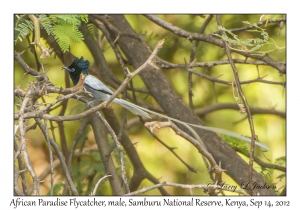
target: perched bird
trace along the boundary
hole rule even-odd
[[[76,86],[80,78],[80,74],[82,73],[86,75],[85,79],[84,80],[84,85],[87,91],[91,93],[94,99],[92,102],[104,101],[110,97],[113,93],[114,92],[110,89],[98,79],[92,75],[88,75],[89,60],[84,60],[83,56],[80,58],[76,58],[69,67],[63,67],[63,69],[67,70],[69,73],[70,77],[73,82],[74,86]],[[144,116],[148,118],[151,118],[148,113],[140,109],[140,107],[136,105],[119,98],[114,98],[116,99],[113,99],[112,103],[118,104],[130,111],[134,114],[137,115]]]
[[[109,98],[114,92],[111,90],[98,79],[93,76],[88,74],[89,61],[82,58],[76,58],[73,62],[69,67],[64,67],[62,68],[68,71],[75,87],[79,81],[81,73],[85,74],[86,76],[84,80],[84,85],[86,90],[90,92],[95,100],[93,101],[103,101]],[[190,126],[195,127],[214,132],[219,133],[236,138],[237,138],[246,142],[251,142],[251,139],[245,136],[223,129],[210,127],[188,123],[160,114],[139,106],[118,98],[115,98],[112,102],[120,105],[132,112],[134,114],[151,118],[148,113],[151,113],[155,115],[181,124],[187,127],[191,130]],[[269,147],[255,140],[255,144],[261,148],[269,150]],[[197,134],[194,132],[192,134],[196,136],[195,138],[202,144],[200,145],[206,145],[202,142],[201,137],[197,138]]]

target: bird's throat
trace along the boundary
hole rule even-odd
[[[84,86],[84,80],[86,76],[85,74],[80,74],[80,77],[76,85],[75,87],[74,85],[74,90],[77,91],[81,90]]]

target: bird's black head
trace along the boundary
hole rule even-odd
[[[74,85],[76,85],[78,82],[80,78],[80,74],[82,73],[86,75],[88,74],[89,61],[84,59],[83,57],[80,58],[76,57],[75,59],[69,67],[61,67],[64,69],[68,71],[72,80]]]

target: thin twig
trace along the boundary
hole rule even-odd
[[[269,168],[277,170],[284,172],[286,172],[286,167],[285,167],[278,165],[265,162],[258,158],[259,157],[254,156],[254,161],[263,168]],[[249,157],[249,153],[245,153],[244,151],[237,147],[234,147],[234,148],[236,151]]]
[[[246,99],[243,93],[240,83],[239,78],[238,71],[232,59],[230,52],[230,50],[226,41],[223,41],[226,54],[231,65],[233,72],[235,80],[235,83],[238,90],[238,93],[242,100],[246,111],[247,113],[249,123],[252,137],[251,140],[250,156],[249,165],[249,183],[253,194],[255,194],[255,192],[253,186],[253,180],[252,180],[254,153],[255,145],[255,141],[259,139],[255,133],[254,126],[250,109]],[[220,15],[216,15],[218,25],[221,26],[222,26]],[[226,34],[224,33],[226,32],[222,31],[223,34]]]
[[[24,99],[21,106],[20,111],[19,125],[21,141],[20,145],[21,149],[21,152],[25,162],[26,167],[32,177],[33,181],[33,194],[35,195],[39,195],[39,184],[40,184],[37,176],[33,168],[27,149],[25,137],[25,127],[23,123],[24,121],[23,114],[25,110],[25,109],[28,105],[29,101],[29,99],[31,96],[31,91],[32,87],[30,86]]]
[[[254,25],[250,25],[245,27],[240,28],[228,29],[228,30],[232,32],[236,32],[245,31],[256,27]],[[284,17],[282,18],[270,20],[269,21],[268,23],[276,23],[284,21],[286,21],[286,18]],[[260,26],[265,24],[266,23],[266,19],[265,21],[260,21],[254,24],[257,26]],[[212,34],[216,34],[221,32],[219,31],[215,31],[215,32],[210,33]]]
[[[150,134],[159,142],[171,152],[181,163],[187,167],[189,171],[196,173],[197,173],[198,170],[194,168],[185,162],[174,150],[176,148],[172,147],[171,147],[166,144],[152,132],[151,131],[148,127],[146,127]]]
[[[34,31],[35,35],[34,33],[35,40],[34,40],[35,42],[34,43],[38,46],[42,53],[41,58],[46,58],[50,56],[50,54],[51,50],[46,49],[43,45],[40,40],[41,39],[40,36],[40,25],[39,20],[35,15],[31,14],[29,14],[28,17],[30,18],[34,25]]]
[[[162,40],[158,42],[155,48],[147,60],[137,69],[133,72],[132,73],[128,72],[126,79],[123,82],[115,92],[111,96],[111,97],[104,102],[106,105],[107,106],[116,96],[122,92],[132,78],[141,72],[141,71],[146,69],[146,67],[151,66],[157,69],[158,69],[153,62],[153,60],[157,53],[160,48],[162,48],[162,46],[164,42],[164,40]],[[100,106],[99,104],[98,106]]]
[[[24,119],[31,118],[39,118],[56,121],[70,121],[77,120],[84,117],[89,115],[107,106],[115,97],[122,92],[132,78],[138,74],[143,70],[149,65],[153,67],[157,68],[153,63],[153,59],[156,55],[158,51],[162,46],[164,42],[164,40],[160,40],[162,41],[159,41],[152,53],[146,61],[137,69],[133,72],[132,73],[128,73],[126,78],[116,91],[106,100],[98,105],[89,109],[86,111],[76,115],[70,116],[53,116],[48,114],[44,114],[45,110],[39,110],[34,112],[26,113],[24,115]],[[74,93],[74,91],[79,89],[75,88],[82,85],[77,85],[73,88],[67,88],[70,90],[63,90],[66,92],[75,94]],[[15,119],[18,119],[19,115],[15,113]],[[52,91],[57,90],[56,88],[53,88]],[[69,96],[72,97],[73,95]],[[65,99],[68,97],[64,98]]]
[[[98,117],[103,123],[105,126],[109,131],[113,139],[117,149],[120,159],[121,164],[122,178],[123,181],[127,192],[131,192],[130,191],[126,175],[125,165],[123,151],[118,139],[114,131],[109,124],[102,115],[98,112],[96,112],[96,113]]]
[[[75,150],[73,156],[74,157],[79,157],[83,155],[89,154],[89,152],[93,151],[97,151],[97,145],[95,144],[87,148],[84,148],[83,151],[81,151],[78,149]],[[51,168],[49,165],[39,176],[38,178],[41,180],[43,180],[47,177],[51,170]],[[56,169],[60,164],[61,166],[61,163],[59,159],[57,159],[53,161],[53,169]]]
[[[207,75],[193,70],[189,68],[187,69],[183,69],[186,70],[189,72],[191,72],[196,75],[206,79],[214,83],[218,83],[222,84],[231,85],[232,83],[233,82],[218,79],[217,77],[212,77]],[[274,81],[264,80],[261,78],[257,78],[257,79],[241,81],[240,82],[241,85],[253,83],[258,82],[258,83],[262,83],[278,85],[285,86],[286,84],[286,82],[278,82]]]
[[[77,144],[85,129],[89,121],[89,117],[85,118],[83,118],[82,122],[79,129],[77,131],[72,142],[71,149],[70,147],[69,157],[67,159],[67,166],[70,172],[71,170],[72,172],[72,163],[74,154]],[[62,195],[66,195],[68,190],[68,183],[65,183]]]
[[[45,137],[48,145],[49,154],[50,164],[50,172],[51,176],[50,181],[50,195],[53,195],[53,191],[54,175],[53,162],[53,158],[51,146],[49,138],[49,135],[47,131],[47,122],[48,121],[44,120],[44,127],[46,128],[45,131],[45,135],[46,133]]]
[[[192,85],[192,72],[189,72],[188,75],[188,83],[189,89],[188,87],[189,92],[188,97],[189,95],[189,105],[192,110],[193,110],[193,103],[192,96],[193,98]],[[191,68],[190,65],[194,62],[196,53],[196,50],[198,46],[200,41],[196,40],[193,45],[190,55],[189,64],[188,66]],[[203,34],[207,26],[211,20],[213,16],[214,15],[208,15],[210,16],[206,19],[199,32],[199,34]],[[187,67],[187,64],[186,65]]]
[[[216,178],[215,181],[222,181],[222,177],[221,175],[224,170],[219,167],[212,156],[207,150],[206,148],[201,145],[199,141],[195,139],[183,131],[178,128],[173,122],[169,121],[167,122],[155,122],[145,123],[145,127],[146,127],[151,131],[153,131],[155,129],[160,129],[165,127],[169,127],[173,129],[175,132],[177,134],[181,136],[195,146],[202,155],[205,156],[211,165],[210,170],[216,174]]]
[[[78,193],[76,188],[74,184],[69,171],[67,165],[65,161],[65,159],[62,154],[62,153],[59,148],[55,141],[53,141],[53,139],[48,136],[50,143],[56,152],[57,155],[60,160],[62,167],[69,185],[72,191],[73,195],[78,196]],[[37,123],[44,135],[45,136],[47,136],[47,131],[46,133],[47,128],[44,127],[40,120],[40,119],[37,118],[35,119]]]
[[[142,194],[151,190],[164,186],[176,187],[186,189],[201,189],[208,190],[206,189],[220,190],[224,191],[235,192],[242,195],[248,196],[250,195],[245,192],[246,191],[227,188],[226,187],[215,184],[209,185],[210,184],[194,185],[189,185],[174,183],[165,182],[158,184],[133,192],[126,194],[126,196],[129,196]]]
[[[40,73],[37,71],[29,67],[26,63],[21,57],[21,54],[23,53],[19,53],[15,51],[14,52],[14,59],[16,60],[26,73],[27,74],[29,74],[37,78],[37,80],[41,81],[43,80],[48,81],[48,79],[46,75],[42,73]]]
[[[125,79],[128,72],[129,72],[127,68],[126,68],[121,54],[115,43],[112,39],[108,31],[105,26],[105,25],[102,24],[97,20],[93,18],[91,18],[91,21],[98,26],[103,33],[107,40],[110,44],[116,56],[117,60],[119,63],[123,71],[123,72]],[[126,122],[126,110],[127,109],[123,108],[123,114],[121,128],[119,131],[118,135],[118,139],[122,139],[121,138]],[[127,96],[127,86],[126,86],[123,91],[123,94],[122,99],[126,100]]]
[[[90,195],[93,196],[95,196],[96,192],[97,189],[101,182],[105,180],[107,178],[113,176],[111,175],[105,175],[105,176],[100,178],[96,184],[93,191]]]
[[[208,106],[200,108],[197,108],[194,110],[195,114],[202,116],[204,116],[214,111],[226,109],[240,110],[236,103],[218,103],[216,104],[208,105]],[[269,109],[253,107],[249,107],[251,112],[252,116],[256,114],[271,114],[282,117],[282,118],[286,118],[286,113],[274,110],[275,109]],[[130,123],[132,122],[128,122],[128,126]]]
[[[227,60],[217,60],[219,61],[203,62],[194,62],[189,65],[191,68],[198,67],[208,67],[208,68],[220,65],[227,65],[231,63]],[[163,69],[178,68],[183,69],[185,68],[185,64],[177,64],[171,63],[160,58],[157,59],[157,64]],[[233,59],[233,62],[239,64],[247,64],[259,66],[257,65],[270,65],[262,61],[253,60],[245,59]],[[280,64],[285,65],[287,64],[284,62],[279,62]]]
[[[202,41],[213,44],[222,48],[224,48],[224,44],[222,40],[216,38],[211,35],[209,35],[194,33],[189,32],[177,27],[162,19],[154,15],[147,14],[143,16],[145,16],[152,21],[162,27],[178,36],[183,37],[189,40],[197,40]],[[237,53],[242,55],[246,57],[250,57],[256,59],[266,62],[269,65],[275,68],[282,74],[286,74],[286,66],[275,61],[271,58],[269,56],[263,55],[255,55],[249,52],[234,51]]]
[[[18,182],[19,178],[19,175],[24,173],[20,172],[16,166],[14,166],[14,195],[20,196],[24,196],[24,193],[20,190]]]
[[[17,171],[20,172],[22,188],[23,192],[22,194],[24,195],[28,195],[28,191],[26,182],[26,178],[23,172],[22,174],[20,171],[24,171],[25,170],[22,160],[21,156],[19,156],[17,157],[18,161],[18,165],[20,170]],[[17,144],[15,139],[14,144],[14,151],[19,150],[19,146]],[[15,173],[15,177],[16,177],[14,181],[15,181],[14,183],[18,185],[18,183],[19,173],[17,176]]]

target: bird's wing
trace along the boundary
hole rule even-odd
[[[114,92],[110,89],[98,79],[95,77],[91,75],[87,75],[85,78],[84,84],[95,90],[99,91],[112,95],[113,93]]]

